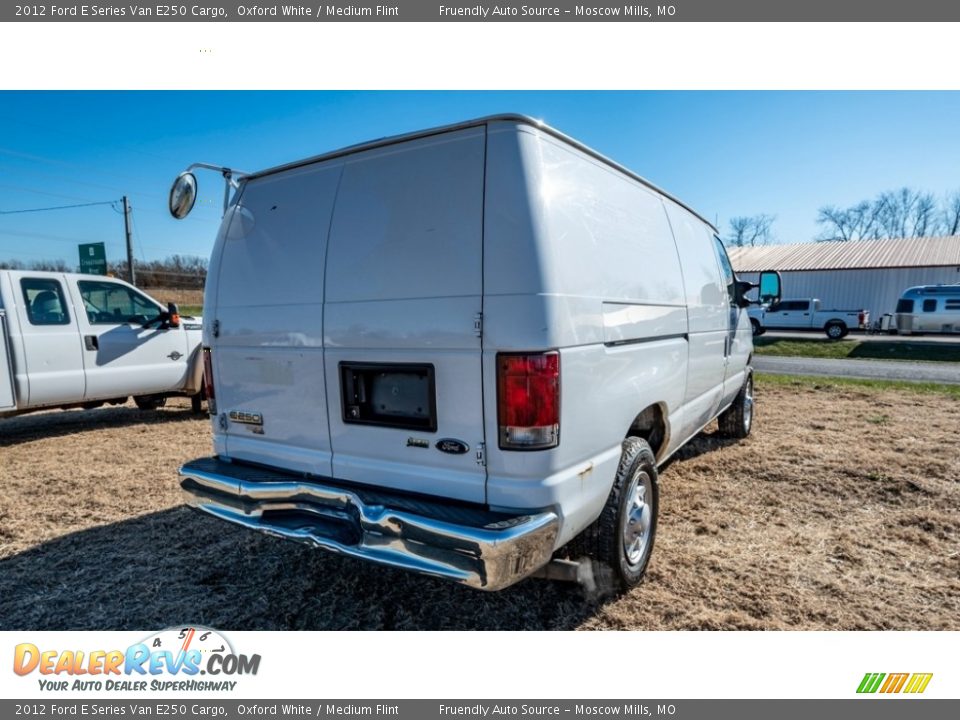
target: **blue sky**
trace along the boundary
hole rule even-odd
[[[960,187],[960,92],[123,92],[0,92],[0,211],[115,200],[127,194],[133,207],[135,257],[139,260],[159,259],[174,253],[208,256],[216,233],[222,188],[215,174],[199,173],[201,203],[184,222],[167,216],[166,199],[171,180],[192,161],[204,161],[252,171],[370,139],[499,112],[520,112],[538,117],[643,175],[718,223],[724,232],[730,216],[764,213],[778,216],[773,228],[778,242],[805,242],[817,235],[816,213],[823,204],[847,205],[905,185],[943,195]],[[0,259],[64,259],[75,265],[78,243],[105,241],[109,259],[124,257],[123,217],[115,208],[107,205],[56,211],[0,215]]]

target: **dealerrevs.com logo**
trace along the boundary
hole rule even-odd
[[[237,653],[230,642],[215,630],[198,627],[177,627],[159,632],[122,650],[46,649],[26,641],[15,646],[13,670],[19,677],[37,674],[40,690],[49,691],[233,691],[237,685],[237,676],[257,675],[262,656]]]
[[[932,673],[868,673],[864,675],[856,691],[859,694],[871,694],[875,693],[888,694],[919,694],[924,692],[933,676]]]

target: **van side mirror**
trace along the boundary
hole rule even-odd
[[[197,197],[197,182],[194,174],[188,171],[180,174],[173,183],[168,197],[168,208],[171,215],[176,219],[182,219],[188,215],[193,208]]]
[[[764,271],[760,273],[758,285],[759,291],[759,301],[761,304],[768,303],[772,305],[780,301],[781,297],[782,281],[779,271]]]

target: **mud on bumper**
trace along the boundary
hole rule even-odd
[[[487,592],[502,589],[533,573],[550,561],[559,528],[558,516],[550,511],[516,516],[424,497],[392,494],[345,484],[326,478],[309,478],[209,457],[189,462],[180,468],[181,485],[191,506],[205,513],[242,526],[337,553],[455,581]]]

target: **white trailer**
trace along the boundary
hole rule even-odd
[[[911,287],[904,291],[898,302],[895,315],[895,327],[897,332],[904,335],[929,333],[942,334],[960,334],[960,284],[930,285]]]

